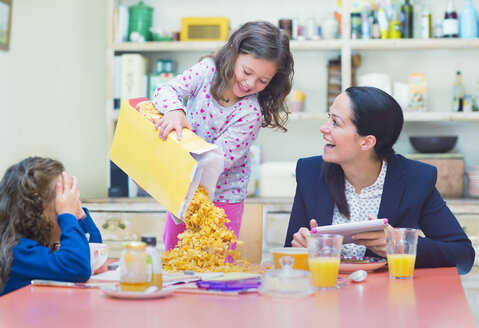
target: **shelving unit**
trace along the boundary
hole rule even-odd
[[[340,38],[332,40],[302,41],[291,40],[291,48],[294,55],[312,58],[309,54],[332,54],[341,56],[341,81],[343,90],[351,85],[351,58],[353,53],[360,53],[364,59],[370,58],[378,55],[378,51],[389,53],[400,54],[405,61],[405,67],[409,66],[406,58],[411,55],[406,52],[435,54],[442,54],[446,51],[461,51],[469,57],[474,57],[476,51],[479,56],[479,39],[399,39],[377,40],[351,40],[350,35],[350,10],[353,0],[343,0],[342,25],[342,33]],[[113,83],[112,62],[115,55],[127,53],[138,53],[153,57],[159,54],[168,54],[174,57],[176,53],[180,57],[188,53],[198,53],[198,56],[214,51],[221,47],[225,42],[158,42],[136,43],[127,42],[119,43],[112,43],[113,5],[119,0],[108,0],[107,10],[108,14],[107,21],[108,44],[107,49],[107,86],[106,91],[107,145],[111,144],[118,113],[113,110],[113,96],[112,87]],[[405,112],[405,122],[441,123],[452,122],[479,122],[479,112],[465,113],[456,113],[450,112],[445,102],[441,102],[433,111],[417,113]],[[292,122],[324,121],[327,117],[323,104],[315,104],[309,106],[307,112],[299,113],[293,113],[290,117]],[[326,80],[315,81],[319,90],[326,92]],[[376,69],[381,72],[382,67]],[[298,76],[294,76],[296,81]]]

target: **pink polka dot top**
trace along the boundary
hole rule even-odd
[[[230,203],[236,203],[241,201],[246,197],[247,187],[251,171],[249,150],[252,144],[257,138],[262,122],[261,109],[256,95],[251,95],[243,98],[230,107],[223,107],[212,97],[210,88],[216,70],[214,62],[210,57],[205,59],[167,83],[162,84],[156,91],[154,95],[153,103],[160,112],[164,113],[170,110],[183,109],[195,133],[206,141],[216,145],[224,154],[224,168],[217,183],[214,201]]]

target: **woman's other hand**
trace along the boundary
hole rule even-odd
[[[293,247],[302,247],[307,248],[307,239],[311,234],[310,230],[304,227],[301,227],[298,232],[293,235],[293,239],[292,244]],[[318,226],[317,221],[313,219],[311,220],[310,221],[310,227],[311,229]]]
[[[359,233],[352,236],[355,244],[359,245],[363,245],[379,256],[383,257],[387,257],[386,253],[385,230],[381,230],[379,231]],[[377,218],[368,215],[369,220],[373,220]],[[388,223],[387,229],[392,228]]]
[[[173,110],[169,111],[160,119],[158,121],[155,125],[155,131],[158,130],[159,136],[162,140],[166,140],[169,133],[173,130],[175,130],[177,134],[177,139],[180,140],[182,139],[182,129],[185,128],[192,130],[192,126],[187,119],[185,113],[182,109]]]

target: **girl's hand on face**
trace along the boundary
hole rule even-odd
[[[77,179],[64,171],[61,175],[61,181],[56,182],[56,191],[55,206],[57,214],[69,213],[77,216],[81,215],[79,208],[84,213],[81,208],[80,193],[79,195],[78,184]]]
[[[162,140],[166,140],[167,136],[172,130],[176,130],[178,140],[181,140],[182,136],[182,129],[185,128],[192,130],[192,126],[187,119],[185,113],[181,108],[176,110],[172,110],[167,112],[155,125],[155,131],[158,130],[159,136]]]
[[[373,252],[378,255],[382,257],[387,257],[386,253],[385,230],[369,232],[355,234],[351,237],[354,239],[354,243],[358,245],[364,245]],[[370,216],[369,217],[370,220],[375,219],[374,217]],[[388,223],[387,229],[392,228]]]
[[[298,232],[293,235],[293,239],[292,244],[293,247],[302,247],[307,248],[307,239],[311,234],[310,230],[304,227],[301,227]],[[318,226],[317,222],[313,219],[311,220],[310,221],[310,228],[316,227]]]

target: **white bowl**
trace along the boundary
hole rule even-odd
[[[108,257],[108,246],[107,244],[99,243],[89,243],[90,247],[90,259],[92,274],[102,266],[106,261]]]

